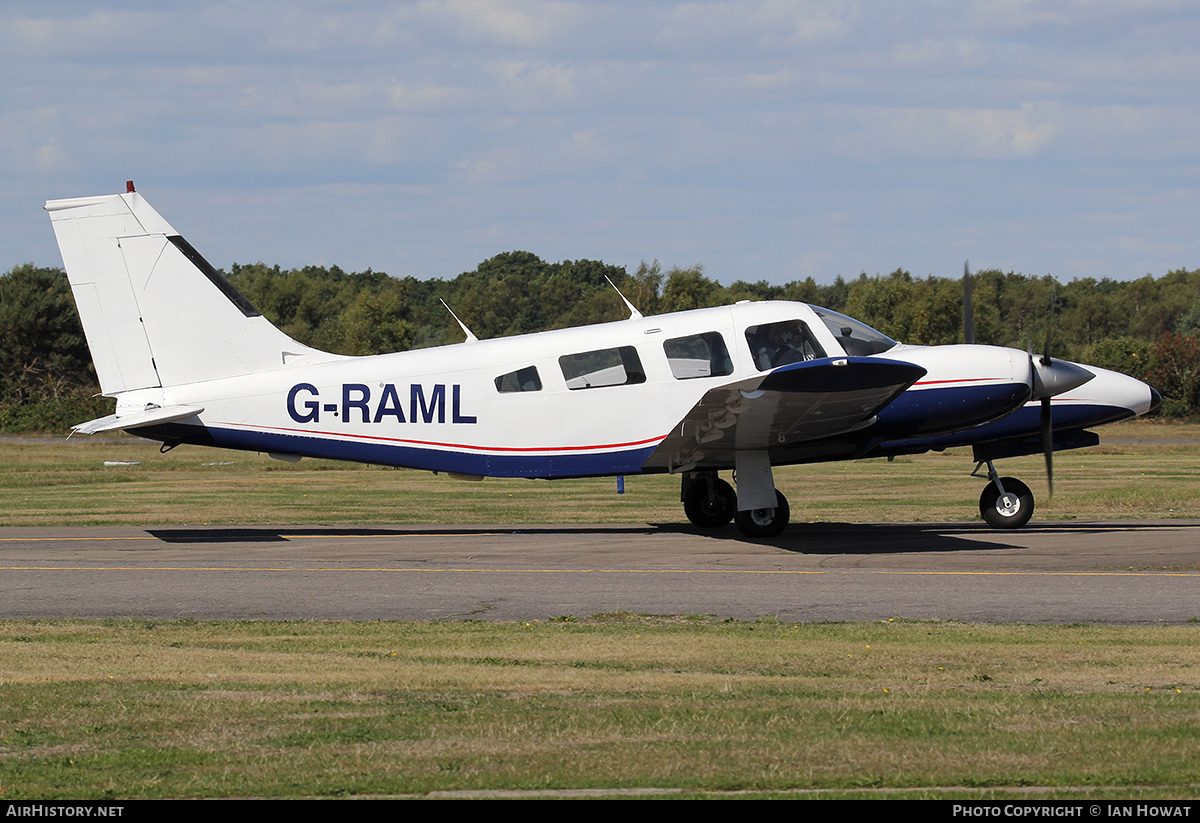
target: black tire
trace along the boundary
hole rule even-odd
[[[751,538],[772,538],[781,534],[788,524],[790,517],[790,509],[786,497],[776,489],[777,506],[773,509],[760,509],[745,511],[738,511],[734,517],[739,531],[745,536]]]
[[[1012,500],[1009,505],[1005,505],[1001,500],[999,491],[994,483],[990,483],[984,488],[980,498],[980,511],[984,520],[995,529],[1015,529],[1024,526],[1030,519],[1034,511],[1034,498],[1029,488],[1019,480],[1009,477],[1000,478],[1005,490]]]
[[[734,517],[736,510],[736,495],[730,484],[719,478],[713,478],[713,500],[709,500],[709,484],[703,479],[698,479],[689,486],[684,502],[684,511],[690,522],[701,528],[721,528],[728,524]]]

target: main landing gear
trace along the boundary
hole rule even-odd
[[[740,532],[747,537],[754,538],[771,538],[780,535],[788,524],[790,517],[790,509],[786,497],[776,489],[776,506],[772,508],[762,508],[743,511],[738,511],[735,516],[735,522]]]
[[[686,472],[682,477],[681,498],[687,518],[697,527],[707,529],[723,528],[732,520],[743,535],[752,538],[769,538],[777,536],[787,527],[790,517],[790,508],[786,498],[780,491],[772,489],[775,505],[739,511],[737,494],[729,483],[719,478],[715,471]]]
[[[726,525],[735,517],[737,505],[736,494],[729,484],[717,476],[715,472],[689,473],[684,475],[681,497],[687,517],[695,525],[701,528],[720,528]]]
[[[979,470],[986,461],[989,484],[985,486],[981,494],[979,504],[981,515],[988,524],[997,529],[1013,529],[1023,527],[1030,519],[1034,510],[1034,497],[1028,486],[1013,477],[999,477],[995,469],[993,462],[989,460],[979,463],[971,476],[980,477]]]

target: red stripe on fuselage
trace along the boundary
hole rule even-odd
[[[919,381],[913,384],[913,386],[920,386],[941,385],[955,383],[969,383],[988,382],[1005,383],[1007,382],[1016,383],[1021,381],[1012,380],[999,377],[986,377],[984,378],[954,379],[923,381]]]
[[[319,435],[336,439],[350,438],[399,443],[412,445],[481,452],[564,452],[598,450],[612,450],[632,447],[661,442],[666,435],[631,442],[599,445],[551,447],[494,447],[415,440],[350,433],[340,433],[236,423],[216,423],[212,425],[220,425],[271,431],[292,432],[308,435]]]

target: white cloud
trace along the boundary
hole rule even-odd
[[[387,91],[391,106],[402,112],[437,111],[459,108],[471,102],[476,97],[470,90],[458,87],[433,85],[418,87],[409,86],[402,82],[395,82]]]
[[[478,42],[523,48],[539,48],[570,32],[579,15],[578,4],[562,2],[533,2],[529,0],[425,0],[418,5],[420,15],[424,18],[442,23],[450,27],[455,38],[468,43]]]
[[[1157,249],[1170,250],[1171,265],[1200,265],[1198,199],[1200,14],[1183,2],[1000,0],[953,4],[866,4],[836,0],[720,0],[713,2],[462,0],[255,3],[221,0],[147,5],[136,0],[45,4],[13,0],[0,14],[0,213],[11,230],[0,242],[0,260],[56,259],[52,236],[42,224],[41,199],[111,190],[129,177],[185,211],[211,195],[236,243],[264,242],[262,231],[239,233],[237,216],[259,201],[273,204],[269,225],[260,212],[242,219],[289,236],[271,239],[262,254],[281,252],[295,265],[321,247],[326,260],[350,266],[397,267],[362,257],[371,249],[415,271],[446,276],[518,243],[544,243],[538,253],[611,257],[705,264],[714,277],[773,278],[909,268],[940,273],[945,238],[959,238],[965,253],[1027,262],[1039,271],[1078,270],[1086,258],[1098,274],[1143,273]],[[387,245],[353,234],[356,224],[387,225],[401,213],[421,227]],[[329,234],[304,209],[314,205],[356,216]]]
[[[663,23],[654,38],[656,43],[668,48],[702,50],[716,45],[740,42],[771,50],[824,45],[843,36],[859,13],[856,3],[837,0],[761,0],[757,2],[731,0],[727,2],[690,2],[674,5],[665,12]]]
[[[0,37],[5,49],[17,54],[44,54],[48,48],[63,56],[91,56],[101,52],[116,51],[139,41],[168,19],[166,14],[153,12],[99,9],[72,16],[16,16],[3,20]]]
[[[509,106],[516,110],[544,110],[571,103],[576,98],[577,92],[575,83],[576,73],[574,69],[561,63],[555,64],[515,60],[505,60],[485,64],[484,69],[495,76],[499,92]]]

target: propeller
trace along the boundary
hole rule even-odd
[[[1028,351],[1031,374],[1031,399],[1040,400],[1040,430],[1047,476],[1049,496],[1053,497],[1053,424],[1051,404],[1052,397],[1074,389],[1093,379],[1095,374],[1082,366],[1066,361],[1052,359],[1051,353],[1056,292],[1056,283],[1052,288],[1045,340],[1041,356],[1035,358],[1031,345]]]
[[[1040,423],[1041,437],[1043,448],[1048,488],[1048,499],[1052,499],[1054,491],[1053,478],[1053,435],[1051,402],[1050,397],[1043,397],[1040,402]]]
[[[1052,499],[1054,490],[1053,485],[1053,432],[1051,402],[1051,396],[1047,395],[1040,399],[1040,429],[1045,463],[1048,488],[1048,499]],[[1046,332],[1046,337],[1041,360],[1042,367],[1047,370],[1053,368],[1053,362],[1050,355],[1056,298],[1056,284],[1052,282],[1052,290]]]
[[[1054,360],[1051,354],[1056,297],[1056,282],[1052,288],[1046,332],[1042,355],[1035,356],[1030,342],[1027,350],[1029,359],[1031,400],[1038,400],[1040,404],[1040,433],[1045,462],[1049,496],[1053,497],[1053,416],[1050,398],[1079,387],[1096,377],[1094,373],[1079,365],[1061,360]],[[963,291],[964,342],[968,344],[975,344],[975,335],[971,286],[972,275],[969,260],[964,262]]]
[[[975,344],[975,336],[972,299],[971,292],[971,276],[969,260],[964,262],[963,286],[964,320],[964,342],[971,345]]]

